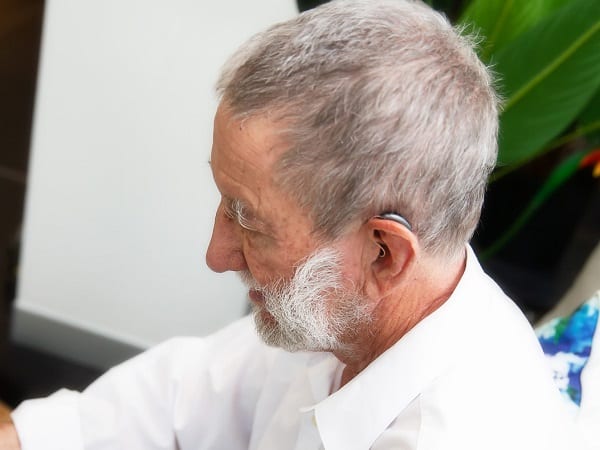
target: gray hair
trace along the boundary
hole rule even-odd
[[[424,249],[432,255],[451,256],[462,250],[478,224],[488,175],[495,165],[497,150],[498,102],[489,70],[477,58],[472,41],[453,28],[444,17],[420,2],[408,0],[341,0],[328,3],[256,35],[232,56],[223,70],[216,88],[222,99],[239,119],[258,114],[269,114],[281,123],[281,132],[288,147],[278,162],[275,182],[311,214],[316,232],[331,238],[341,236],[350,224],[383,212],[395,211],[407,218]]]

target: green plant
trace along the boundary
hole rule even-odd
[[[501,236],[482,253],[483,258],[489,257],[503,247],[519,230],[546,199],[580,168],[597,161],[598,136],[600,131],[600,0],[473,0],[465,9],[457,22],[481,36],[480,57],[494,68],[500,79],[500,92],[504,99],[500,130],[498,166],[491,179],[492,183],[532,161],[560,148],[568,150],[549,172],[547,178],[529,204]]]

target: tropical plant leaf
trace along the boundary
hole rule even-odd
[[[583,135],[585,135],[588,141],[595,145],[600,145],[600,87],[593,98],[587,105],[583,112],[579,116],[579,122],[577,130]]]
[[[523,164],[544,151],[544,147],[570,124],[582,110],[597,90],[600,83],[600,1],[575,0],[548,17],[513,41],[494,57],[497,72],[501,74],[506,102],[501,118],[499,163],[513,169]]]
[[[480,57],[484,60],[488,60],[490,55],[498,51],[525,31],[529,29],[551,13],[566,4],[570,0],[474,0],[465,10],[459,20],[460,24],[472,26],[481,34],[483,41],[480,52]]]
[[[544,151],[548,151],[554,149],[578,139],[585,137],[587,141],[593,145],[600,143],[600,90],[599,88],[594,97],[588,103],[584,110],[579,114],[576,128],[569,133],[560,136],[552,141],[545,147]]]
[[[581,126],[588,126],[592,124],[598,123],[600,120],[600,87],[592,98],[588,103],[583,111],[579,117],[579,121]]]
[[[481,258],[484,260],[492,256],[504,247],[521,229],[529,220],[534,213],[542,206],[547,199],[577,171],[583,158],[593,151],[581,152],[571,155],[555,168],[525,208],[506,231],[502,235],[480,254]]]

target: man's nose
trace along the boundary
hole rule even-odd
[[[224,216],[221,205],[216,214],[212,235],[206,254],[206,262],[209,268],[215,272],[221,273],[227,271],[235,271],[248,270],[242,249],[240,232],[237,229],[238,225],[232,220]]]

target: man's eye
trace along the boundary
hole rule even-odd
[[[238,214],[237,219],[237,220],[240,226],[244,229],[250,231],[257,231],[256,227],[250,224],[248,220],[243,216]]]
[[[225,217],[232,220],[236,220],[237,219],[235,211],[234,211],[227,205],[225,206],[224,206],[223,210]]]

